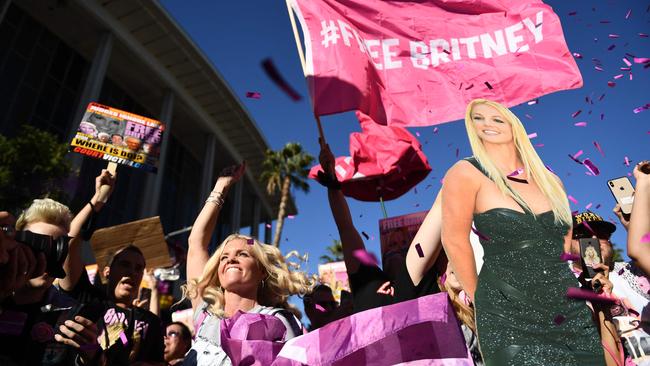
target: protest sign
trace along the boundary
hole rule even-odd
[[[332,262],[324,264],[320,264],[318,267],[319,278],[319,282],[329,286],[332,290],[335,300],[341,302],[341,291],[350,291],[349,282],[345,264],[342,260],[338,262]]]
[[[355,110],[363,111],[378,123],[412,126],[428,126],[462,118],[469,100],[480,98],[490,99],[510,107],[552,92],[582,87],[582,76],[565,42],[559,18],[542,0],[415,1],[349,0],[287,0],[298,16],[304,36],[305,50],[304,72],[307,78],[316,116]]]
[[[166,242],[164,237],[162,225],[158,216],[149,218],[101,229],[95,231],[91,239],[91,245],[97,262],[98,268],[103,269],[106,265],[109,257],[120,249],[131,244],[137,246],[142,252],[146,261],[147,268],[169,267],[172,264]]]
[[[96,103],[90,103],[83,117],[76,134],[71,143],[71,151],[87,156],[109,162],[128,166],[152,172],[157,171],[163,132],[166,127],[159,121]]]
[[[426,216],[429,211],[422,211],[414,213],[387,218],[379,220],[381,250],[382,258],[386,259],[394,254],[400,254],[404,259],[412,241],[420,227]]]

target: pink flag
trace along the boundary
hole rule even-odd
[[[362,112],[357,112],[357,117],[360,121],[363,132],[355,132],[350,135],[350,157],[337,157],[335,165],[335,171],[338,179],[341,183],[343,193],[347,196],[363,201],[391,200],[399,197],[421,182],[430,172],[431,168],[417,139],[404,128],[397,126],[380,126]],[[309,178],[316,178],[321,165],[312,167]]]
[[[480,97],[497,101],[512,107],[552,92],[582,87],[582,79],[578,68],[566,44],[558,16],[540,0],[445,0],[393,1],[371,0],[290,0],[305,33],[306,73],[316,115],[324,115],[360,109],[378,123],[412,126],[434,125],[462,118],[468,101]]]

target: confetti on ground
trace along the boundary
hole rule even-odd
[[[486,82],[483,83],[487,86],[487,87],[489,90],[493,90],[493,88],[490,83],[486,81]]]
[[[575,112],[570,116],[573,118],[577,117],[577,116],[583,111],[579,110]]]
[[[257,92],[246,92],[246,97],[252,99],[260,99],[261,97],[261,93]]]
[[[362,230],[362,235],[367,239],[365,240],[369,240],[369,235],[363,231]]]
[[[418,255],[420,258],[424,258],[424,254],[420,244],[418,242],[415,246],[416,252],[417,250]]]
[[[561,325],[566,319],[563,315],[559,314],[553,319],[553,320],[556,325]]]
[[[563,261],[578,261],[582,259],[578,256],[570,253],[562,253],[561,257],[559,258]]]
[[[600,173],[599,169],[591,160],[587,158],[588,159],[584,159],[583,163],[585,166],[593,175],[598,176]]]
[[[587,126],[587,122],[578,122],[573,125],[575,126],[581,127],[585,127]]]
[[[600,152],[603,157],[605,157],[604,151],[603,151],[601,146],[600,145],[597,141],[594,141],[593,143],[596,149]]]
[[[358,249],[353,251],[353,256],[357,259],[363,264],[367,266],[378,266],[378,262],[377,259],[374,254],[362,249]]]
[[[476,229],[477,228],[472,227],[471,229],[473,233],[475,233],[480,239],[484,241],[488,241],[490,240],[489,237],[486,236]]]
[[[578,202],[575,198],[570,195],[568,195],[568,198],[572,203],[577,204],[578,204]]]
[[[531,139],[536,138],[538,136],[536,132],[534,133],[528,134],[528,138]]]

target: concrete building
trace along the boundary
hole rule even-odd
[[[268,197],[259,181],[265,151],[268,145],[255,123],[214,66],[158,2],[143,0],[0,0],[0,133],[12,136],[24,122],[56,133],[64,141],[70,141],[88,103],[92,101],[160,120],[168,126],[161,152],[160,170],[156,176],[126,167],[120,167],[118,187],[100,222],[104,227],[160,214],[166,234],[191,225],[213,185],[219,171],[224,167],[243,160],[248,161],[248,170],[244,179],[230,193],[220,217],[217,238],[248,226],[252,234],[270,241],[270,229],[263,236],[257,231],[275,217],[278,197]],[[81,172],[74,188],[74,209],[88,200],[93,194],[92,181],[106,162],[78,157],[74,160]],[[292,202],[289,213],[296,213]]]

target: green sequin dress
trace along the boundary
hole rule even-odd
[[[481,351],[486,366],[526,365],[604,365],[604,354],[596,326],[592,320],[591,313],[585,302],[568,300],[565,296],[567,288],[577,286],[577,281],[566,263],[561,261],[564,239],[568,227],[554,223],[553,211],[549,211],[536,216],[525,208],[522,212],[506,208],[496,208],[474,215],[475,228],[484,236],[481,240],[484,250],[484,263],[479,276],[475,299],[477,331]],[[486,174],[474,158],[467,158],[470,163]]]

